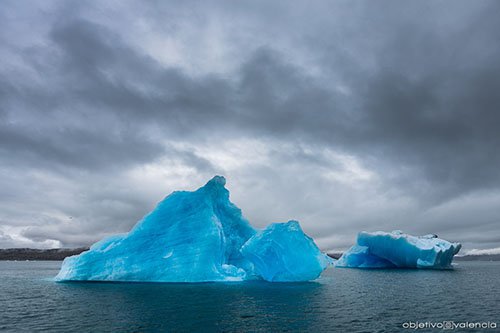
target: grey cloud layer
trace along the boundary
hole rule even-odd
[[[362,2],[350,7],[340,2],[306,4],[209,2],[105,5],[98,2],[75,6],[56,1],[39,7],[13,2],[8,4],[1,20],[0,111],[0,161],[3,235],[0,242],[32,241],[42,247],[50,239],[68,246],[84,245],[106,234],[125,231],[173,186],[194,187],[215,173],[225,173],[242,208],[260,225],[275,219],[299,218],[323,247],[338,248],[348,246],[358,229],[402,229],[418,233],[441,232],[476,247],[500,245],[499,215],[500,163],[500,45],[498,39],[500,6],[494,1],[422,2],[407,4],[392,1]],[[244,151],[253,149],[253,139],[265,144],[260,162],[250,160],[233,167],[215,157],[220,152],[233,157],[235,141]],[[130,174],[153,164],[179,179],[143,188]],[[345,159],[337,156],[349,156],[375,176],[347,183],[326,177],[331,170],[347,178]],[[457,214],[464,199],[473,215]],[[18,183],[25,177],[30,183]]]

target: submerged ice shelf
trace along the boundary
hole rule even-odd
[[[418,268],[447,269],[452,268],[452,262],[454,255],[458,253],[461,247],[461,243],[452,243],[439,238],[435,235],[415,236],[409,235],[399,231],[394,231],[390,233],[378,231],[373,233],[365,232],[359,232],[357,240],[357,244],[344,253],[335,264],[336,267],[371,268]]]
[[[89,251],[65,259],[59,273],[55,279],[59,281],[131,281],[176,282],[237,281],[260,279],[271,281],[303,281],[316,279],[330,262],[327,256],[320,251],[312,239],[304,234],[297,221],[270,224],[265,230],[255,230],[242,215],[241,210],[229,201],[229,192],[225,187],[225,177],[217,176],[195,192],[181,191],[174,192],[161,201],[154,210],[137,223],[129,233],[106,238],[94,244]]]

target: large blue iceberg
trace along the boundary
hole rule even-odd
[[[453,257],[460,251],[461,243],[452,243],[439,238],[435,235],[427,235],[418,237],[409,235],[399,231],[394,231],[390,233],[378,231],[373,233],[365,232],[359,232],[357,240],[357,244],[344,253],[335,264],[336,267],[373,268],[417,268],[440,269],[451,269]]]
[[[217,176],[195,192],[179,191],[174,192],[161,201],[154,210],[137,223],[129,233],[110,237],[97,242],[89,250],[78,255],[66,258],[56,279],[58,281],[126,281],[181,282],[234,281],[262,279],[269,281],[303,281],[316,279],[328,265],[329,261],[328,257],[320,251],[311,238],[305,235],[297,222],[275,223],[260,231],[254,229],[242,215],[241,210],[229,201],[229,192],[225,187],[225,177]]]

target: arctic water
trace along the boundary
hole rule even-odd
[[[61,262],[0,262],[0,332],[262,332],[389,332],[408,331],[401,326],[407,322],[488,322],[500,321],[500,282],[500,262],[458,262],[455,269],[447,271],[423,270],[374,270],[329,268],[314,282],[291,283],[247,282],[186,284],[179,283],[56,283],[51,280],[58,272]],[[481,331],[497,331],[490,329]]]

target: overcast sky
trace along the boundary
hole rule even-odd
[[[448,240],[462,242],[465,250],[500,249],[500,1],[159,1],[6,1],[0,11],[0,247],[83,247],[110,234],[126,232],[160,200],[174,190],[195,190],[216,174],[225,175],[232,200],[256,227],[296,218],[323,250],[342,250],[353,244],[357,232],[400,229],[413,234],[435,233]]]

